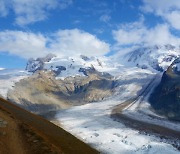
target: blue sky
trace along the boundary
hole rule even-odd
[[[136,46],[146,46],[170,44],[178,46],[180,43],[180,0],[119,0],[0,0],[0,67],[11,68],[24,68],[27,59],[31,57],[37,58],[35,57],[43,56],[49,53],[54,53],[60,56],[72,56],[82,54],[93,56],[112,55],[112,53],[123,52],[126,48]]]

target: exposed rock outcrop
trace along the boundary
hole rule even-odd
[[[68,77],[63,80],[56,79],[53,71],[40,71],[35,73],[31,76],[27,78],[22,80],[15,85],[14,89],[8,92],[8,99],[18,104],[27,110],[39,113],[43,113],[48,112],[53,110],[69,108],[71,106],[84,104],[90,102],[100,101],[112,95],[114,91],[118,84],[118,81],[114,80],[112,76],[106,73],[101,73],[95,70],[83,70],[87,72],[87,76],[82,76]]]
[[[81,58],[85,61],[89,61],[90,59],[90,58],[84,55],[80,55]]]
[[[56,69],[52,71],[54,72],[57,77],[61,72],[66,70],[66,67],[62,66],[56,66]]]
[[[162,79],[160,83],[153,93],[152,94],[150,98],[150,101],[153,108],[160,114],[167,116],[169,119],[180,120],[180,68],[179,70],[180,64],[180,58],[179,58],[175,60],[164,73]]]
[[[45,69],[44,68],[44,64],[45,62],[49,62],[51,59],[55,57],[55,55],[53,54],[48,54],[48,55],[42,58],[32,59],[34,58],[29,59],[26,66],[26,70],[29,72],[32,72],[33,73],[37,71]]]

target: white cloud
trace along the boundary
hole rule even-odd
[[[4,17],[7,16],[8,12],[8,8],[7,1],[0,0],[0,17]]]
[[[72,0],[0,0],[0,12],[1,16],[7,16],[10,9],[11,10],[12,10],[16,16],[15,23],[21,26],[22,26],[39,21],[45,20],[48,16],[48,11],[51,10],[58,8],[63,9],[67,7],[68,5],[72,4]]]
[[[14,54],[24,58],[35,57],[42,56],[42,55],[47,53],[47,51],[46,44],[47,40],[43,35],[39,34],[35,34],[26,32],[18,31],[2,31],[4,32],[0,32],[0,50],[1,52],[6,51],[11,54]]]
[[[173,27],[180,30],[180,11],[174,11],[166,15],[167,20],[170,22]]]
[[[71,30],[62,30],[58,31],[55,35],[56,41],[51,44],[51,48],[58,53],[58,52],[65,53],[68,55],[74,54],[84,54],[88,56],[96,55],[97,56],[107,54],[105,53],[109,52],[109,44],[106,43],[98,39],[98,38],[91,34],[80,30],[78,29],[75,29]]]
[[[169,26],[165,24],[161,24],[159,25],[158,25],[155,27],[151,29],[147,29],[147,38],[143,38],[146,40],[147,44],[158,45],[164,45],[169,44],[177,46],[180,44],[180,38],[175,36],[172,34],[171,33],[169,29]]]
[[[65,56],[70,56],[82,54],[90,56],[94,56],[95,55],[97,56],[106,54],[109,50],[109,44],[106,43],[100,40],[93,35],[89,33],[76,29],[72,29],[74,30],[61,30],[56,33],[55,33],[50,36],[45,36],[41,34],[30,33],[26,32],[18,31],[6,31],[0,32],[0,52],[8,52],[8,53],[17,55],[24,58],[37,57],[43,56],[47,54],[48,53],[54,53],[58,55]]]
[[[145,12],[150,13],[154,13],[156,15],[161,17],[166,21],[174,28],[180,30],[180,0],[143,0],[144,5],[140,8]]]
[[[142,43],[143,40],[142,39],[144,36],[146,32],[146,29],[143,24],[143,21],[139,21],[141,22],[137,22],[125,24],[121,25],[119,29],[118,30],[114,30],[113,32],[113,36],[115,40],[116,40],[119,45],[130,45]]]
[[[176,37],[177,36],[172,35],[167,24],[160,24],[152,28],[147,28],[144,24],[142,20],[141,21],[127,24],[121,25],[119,29],[113,31],[113,36],[116,41],[117,42],[115,46],[124,46],[143,45],[167,45],[165,44],[179,45],[180,43],[180,38]]]
[[[25,25],[39,21],[46,19],[47,15],[47,10],[55,9],[57,6],[57,1],[55,0],[23,0],[13,0],[13,7],[14,11],[17,16],[16,19],[16,23],[19,25]]]
[[[100,17],[100,21],[104,22],[108,22],[111,18],[111,16],[106,14],[105,14]]]

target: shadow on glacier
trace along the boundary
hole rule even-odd
[[[40,115],[44,115],[48,113],[48,112],[55,111],[59,110],[61,108],[57,105],[53,104],[34,104],[26,100],[22,100],[23,103],[22,104],[18,104],[14,102],[13,103],[26,110],[33,113]],[[13,102],[10,100],[9,100],[9,101]]]

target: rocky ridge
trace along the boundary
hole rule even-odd
[[[168,67],[167,71],[165,71],[162,77],[162,79],[160,83],[152,94],[150,98],[150,102],[152,106],[158,114],[164,115],[170,119],[176,120],[180,120],[180,72],[179,68],[180,64],[180,58],[178,58]]]
[[[41,58],[34,61],[29,61],[27,65],[26,70],[28,68],[29,72],[33,72],[33,75],[26,78],[15,84],[14,88],[8,92],[7,98],[11,101],[17,104],[30,111],[41,114],[52,111],[61,109],[65,109],[77,105],[81,105],[86,103],[100,101],[112,96],[115,90],[118,85],[118,81],[114,79],[113,76],[106,72],[100,72],[94,67],[94,63],[100,67],[102,67],[100,60],[95,60],[87,65],[81,65],[77,62],[71,63],[72,59],[68,61],[61,60],[57,62],[55,58],[51,56],[47,56],[52,58]],[[90,58],[83,56],[81,56],[83,63],[90,61]],[[61,75],[63,72],[67,72],[67,76],[65,76],[62,80]],[[37,65],[34,68],[35,64],[37,64],[41,63],[42,61],[43,65]],[[68,71],[72,71],[70,76]]]

